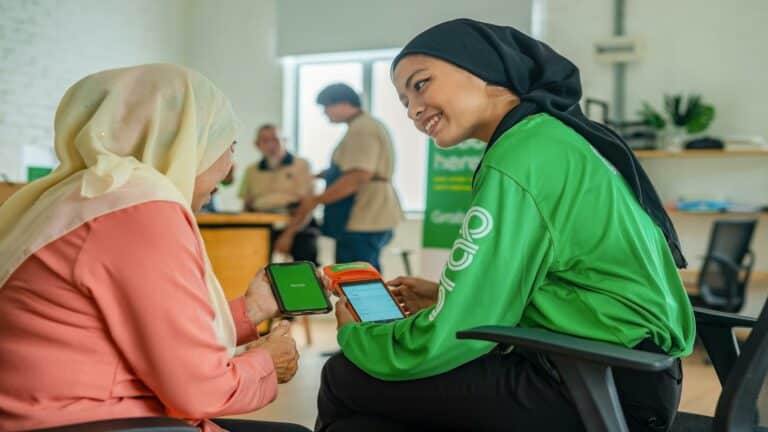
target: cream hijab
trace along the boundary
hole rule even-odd
[[[55,119],[55,148],[60,164],[51,174],[22,188],[0,208],[0,290],[15,270],[31,255],[46,245],[94,218],[123,208],[150,201],[171,201],[180,203],[190,214],[195,177],[209,167],[229,148],[235,138],[236,120],[228,100],[209,80],[194,71],[168,64],[154,64],[105,71],[84,78],[69,89],[59,104]],[[234,356],[236,337],[233,319],[222,290],[205,255],[207,285],[211,305],[215,312],[213,326],[219,342]],[[200,245],[204,248],[200,233],[196,230]]]

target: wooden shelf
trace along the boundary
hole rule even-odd
[[[768,150],[764,149],[753,149],[749,150],[682,150],[678,151],[662,150],[636,150],[635,153],[638,158],[646,159],[661,158],[700,158],[715,157],[719,158],[726,157],[739,157],[762,156],[768,156]]]
[[[698,278],[699,270],[697,269],[680,269],[679,272],[682,280],[687,284],[694,284]],[[750,276],[750,282],[763,283],[768,281],[768,272],[760,271],[753,271]]]
[[[730,211],[726,212],[712,211],[680,211],[673,209],[666,209],[668,213],[673,216],[683,215],[688,216],[746,216],[764,218],[768,217],[768,212],[744,212]]]

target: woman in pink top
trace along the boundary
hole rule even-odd
[[[208,418],[254,411],[270,403],[277,396],[277,383],[289,381],[297,370],[298,353],[286,325],[244,347],[256,338],[255,324],[279,313],[262,270],[252,281],[245,296],[228,304],[211,268],[192,212],[200,209],[229,170],[236,122],[228,101],[212,83],[195,72],[172,65],[147,65],[98,73],[83,79],[67,91],[56,112],[55,147],[61,163],[52,174],[23,188],[0,208],[0,430],[24,430],[108,419],[150,416],[169,416],[184,419],[206,431],[223,430]],[[234,430],[271,431],[305,431],[303,427],[270,423],[219,421]]]

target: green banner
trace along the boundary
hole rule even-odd
[[[28,166],[27,169],[27,182],[31,182],[47,175],[54,169],[46,167],[42,167]]]
[[[465,214],[470,204],[472,180],[474,171],[482,157],[485,146],[483,142],[476,140],[470,140],[449,149],[441,149],[430,140],[429,147],[427,193],[423,227],[422,246],[426,248],[441,248],[450,249],[457,235]]]

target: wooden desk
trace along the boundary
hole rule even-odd
[[[244,213],[240,214],[197,214],[197,220],[213,269],[221,284],[226,296],[230,300],[243,294],[247,288],[248,284],[258,270],[269,262],[272,253],[271,234],[275,225],[288,223],[288,217],[283,215],[256,213]]]
[[[14,183],[0,182],[0,205],[6,200],[14,193],[27,184],[21,183]]]

